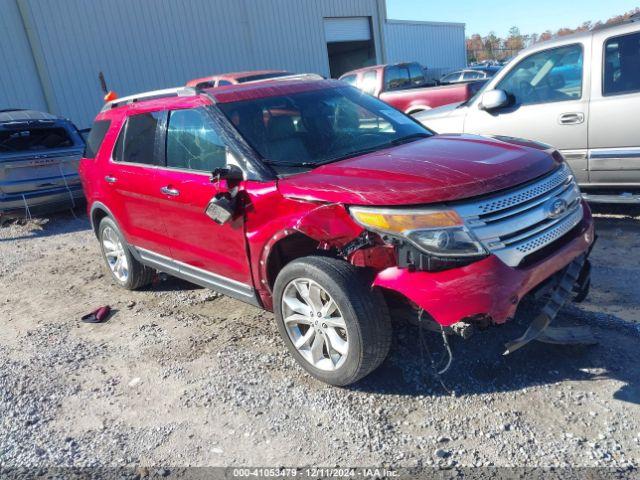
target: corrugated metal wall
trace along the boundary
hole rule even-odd
[[[388,20],[385,25],[385,37],[387,60],[390,63],[408,61],[417,61],[435,71],[437,78],[443,73],[466,67],[465,24],[430,22],[413,22],[393,20]]]
[[[55,0],[0,0],[17,12],[14,3],[18,1],[33,25],[32,40],[42,52],[42,67],[49,75],[55,113],[69,117],[81,127],[88,126],[100,107],[102,95],[97,78],[99,71],[103,71],[109,87],[122,95],[153,89],[181,85],[191,78],[226,71],[274,68],[328,75],[329,69],[324,32],[323,17],[342,16],[373,16],[374,38],[378,39],[377,0],[371,0],[137,0]],[[14,57],[4,64],[21,63],[24,53],[13,53]],[[24,76],[37,79],[35,75],[24,72]]]
[[[0,69],[0,107],[18,106],[38,108],[71,118],[81,128],[88,126],[101,106],[102,94],[98,80],[98,72],[103,71],[109,87],[122,95],[148,90],[181,85],[191,78],[227,71],[271,68],[330,75],[324,27],[324,17],[370,17],[377,59],[383,62],[382,47],[391,60],[417,60],[429,65],[458,67],[464,59],[464,28],[437,27],[433,33],[423,25],[414,26],[391,21],[386,24],[387,40],[381,40],[379,14],[384,15],[384,0],[57,0],[0,0],[0,25],[12,41],[0,41],[0,59],[4,68]],[[456,48],[448,47],[447,42],[459,43]]]
[[[0,44],[0,108],[30,108],[38,110],[46,110],[46,104],[25,30],[17,4],[14,0],[0,0],[0,33],[1,37]]]

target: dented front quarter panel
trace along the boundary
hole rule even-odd
[[[344,205],[337,203],[322,203],[299,198],[291,198],[280,195],[276,181],[267,183],[248,181],[244,187],[250,201],[245,210],[245,226],[254,284],[263,305],[267,310],[272,310],[272,302],[267,269],[269,256],[277,242],[288,236],[300,233],[318,242],[320,249],[341,248],[360,235],[364,231],[351,218]]]
[[[376,286],[399,292],[424,310],[443,326],[449,326],[463,319],[483,315],[489,315],[495,324],[503,323],[513,317],[520,300],[535,287],[566,266],[575,258],[588,250],[594,239],[594,230],[592,218],[588,208],[584,204],[585,215],[579,232],[574,239],[547,258],[525,268],[511,268],[492,255],[482,260],[463,267],[439,272],[421,272],[391,267],[379,272],[374,282]]]

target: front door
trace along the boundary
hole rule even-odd
[[[589,138],[589,165],[591,182],[595,184],[638,184],[640,180],[640,128],[638,120],[640,109],[640,33],[636,32],[623,35],[605,37],[606,30],[601,35],[594,38],[595,58],[604,59],[594,70],[594,81],[590,109]]]
[[[590,48],[589,44],[576,43],[569,45],[533,53],[514,66],[494,88],[503,90],[513,97],[512,106],[489,112],[472,105],[465,119],[464,131],[468,133],[505,135],[539,141],[556,147],[563,153],[572,167],[579,181],[584,182],[588,180],[587,161],[588,92],[584,72],[584,58],[589,58]]]
[[[164,193],[164,197],[161,211],[170,241],[171,256],[185,275],[198,277],[199,281],[219,290],[231,289],[240,294],[250,292],[252,284],[245,238],[243,215],[238,215],[224,225],[219,225],[206,215],[205,211],[211,199],[218,193],[227,191],[225,181],[211,181],[211,173],[214,169],[227,166],[228,150],[218,135],[216,126],[204,107],[170,111],[166,136],[166,167],[157,170]]]

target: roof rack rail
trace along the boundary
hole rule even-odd
[[[108,102],[103,106],[102,111],[145,100],[150,100],[169,97],[182,96],[187,97],[196,95],[197,93],[196,89],[182,86],[173,88],[144,92],[123,97]]]
[[[622,25],[630,24],[631,23],[640,22],[640,11],[633,14],[626,19],[615,22],[602,24],[593,28],[592,31],[597,31],[604,30]]]

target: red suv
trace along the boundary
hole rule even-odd
[[[157,269],[274,312],[280,332],[293,356],[313,376],[334,385],[348,385],[373,371],[386,357],[391,341],[391,322],[386,299],[401,303],[444,331],[459,331],[461,326],[504,323],[513,316],[521,297],[587,254],[595,236],[591,215],[563,158],[549,147],[515,139],[436,135],[394,108],[337,80],[290,80],[196,90],[186,87],[123,98],[106,104],[94,123],[80,169],[91,221],[113,280],[131,290],[148,284]]]

